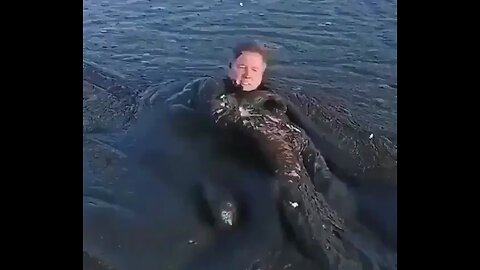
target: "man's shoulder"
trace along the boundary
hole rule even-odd
[[[199,85],[199,89],[203,89],[207,87],[214,87],[224,89],[225,87],[225,83],[223,78],[221,78],[210,76],[206,76],[201,78],[200,77]]]
[[[214,98],[214,97],[222,94],[225,93],[225,80],[217,77],[209,76],[208,77],[204,77],[199,81],[198,86],[198,90],[197,94],[198,98],[203,99]]]
[[[224,85],[222,80],[216,77],[210,76],[204,76],[199,78],[195,79],[187,84],[184,88],[184,91],[190,91],[190,92],[198,94],[209,89],[214,89],[223,88]]]
[[[190,106],[191,104],[198,96],[203,95],[213,90],[220,91],[217,89],[223,89],[222,80],[212,76],[203,76],[205,77],[200,77],[192,80],[185,84],[179,91],[175,93],[166,100],[167,104],[181,104],[185,105]]]

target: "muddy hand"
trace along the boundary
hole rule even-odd
[[[238,204],[229,191],[212,183],[207,183],[202,185],[200,192],[200,202],[203,206],[203,213],[210,224],[216,228],[223,230],[231,230],[237,226],[239,217]]]

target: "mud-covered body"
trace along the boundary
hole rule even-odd
[[[287,192],[280,201],[289,231],[278,229],[278,215],[275,211],[268,184],[261,180],[266,178],[263,172],[250,171],[248,166],[238,165],[244,160],[231,158],[226,159],[210,149],[224,144],[208,133],[198,135],[188,121],[180,121],[150,109],[167,101],[175,115],[188,114],[183,120],[198,118],[206,120],[199,127],[209,124],[219,127],[208,110],[225,89],[208,85],[216,80],[200,79],[186,85],[184,81],[168,80],[143,87],[139,82],[128,82],[118,76],[92,66],[84,66],[84,253],[117,269],[185,269],[179,265],[191,264],[193,269],[332,269],[391,269],[396,257],[390,258],[389,252],[367,228],[359,228],[355,223],[370,213],[362,212],[352,218],[332,201],[356,195],[349,190],[345,194],[323,186],[332,173],[343,180],[358,173],[360,185],[372,183],[370,174],[363,173],[365,167],[382,169],[389,164],[390,156],[384,157],[382,145],[377,144],[382,138],[377,132],[372,140],[368,139],[370,131],[356,134],[363,126],[348,128],[352,122],[343,119],[335,109],[338,103],[328,103],[329,99],[314,97],[300,91],[289,91],[288,85],[268,80],[277,86],[271,88],[285,98],[277,109],[269,113],[300,129],[303,140],[291,144],[291,150],[303,149],[300,155],[293,155],[288,164],[304,163],[299,179],[281,175],[282,171],[271,170],[278,186],[283,183]],[[248,208],[252,210],[249,223],[224,234],[202,223],[190,203],[183,202],[181,198],[191,198],[189,182],[207,183],[213,179],[235,182],[241,192],[248,195]],[[286,231],[288,236],[293,234],[306,252],[331,266],[319,268],[319,264],[306,260],[290,242],[283,242]],[[346,219],[345,224],[338,220],[329,218],[327,208],[322,205],[323,194]],[[261,104],[272,92],[257,91],[236,101]],[[211,191],[213,205],[226,198],[216,196],[223,188]],[[270,149],[262,149],[263,153],[281,153],[281,142]],[[264,158],[270,161],[270,168],[279,167],[285,160]],[[167,125],[173,123],[183,128],[171,133]],[[154,123],[148,120],[152,114],[163,116]],[[373,176],[388,181],[392,179],[371,171]],[[222,136],[236,145],[238,137]],[[250,136],[255,134],[246,126],[242,133]],[[385,203],[372,198],[375,208]],[[205,143],[203,137],[213,138],[213,143]],[[303,241],[311,235],[318,235],[310,241]],[[300,208],[302,201],[307,200],[307,207]],[[289,182],[307,184],[303,188]],[[268,139],[260,134],[260,143]],[[314,184],[303,180],[308,178],[314,179]],[[177,214],[175,209],[181,209],[182,216]],[[359,151],[372,146],[371,151]],[[381,215],[378,220],[390,220]],[[313,123],[307,123],[305,118],[312,119]],[[324,166],[324,157],[330,168]],[[243,147],[247,154],[251,149]],[[261,110],[262,105],[252,109]],[[316,200],[321,206],[316,208]]]
[[[339,253],[344,253],[341,237],[343,230],[343,221],[329,205],[322,194],[316,189],[312,179],[319,181],[328,181],[332,176],[320,152],[316,149],[306,133],[288,117],[288,105],[278,96],[267,90],[257,90],[250,92],[230,91],[223,81],[208,78],[197,82],[198,88],[197,92],[183,92],[175,98],[183,97],[187,102],[183,105],[174,99],[168,100],[169,106],[185,106],[184,108],[200,115],[214,127],[226,133],[234,130],[251,139],[255,144],[250,147],[259,149],[274,176],[274,188],[279,207],[287,230],[293,232],[293,237],[302,251],[326,266],[333,266],[338,262],[337,257]]]

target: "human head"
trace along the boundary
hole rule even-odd
[[[243,91],[251,91],[257,89],[262,82],[266,66],[265,52],[263,48],[255,42],[251,41],[240,43],[233,49],[233,59],[230,61],[228,73],[228,77],[236,84],[242,87]]]

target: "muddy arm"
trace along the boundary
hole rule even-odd
[[[199,89],[199,84],[202,82],[203,78],[200,78],[188,83],[184,86],[180,92],[176,93],[166,100],[166,105],[171,106],[182,105],[186,107],[191,107],[191,104],[193,99],[196,95]]]
[[[206,78],[200,78],[193,81],[184,86],[182,90],[165,101],[169,111],[176,116],[181,115],[188,115],[212,122],[215,112],[222,108],[223,103],[219,97],[225,92],[223,82],[213,78],[210,77]]]
[[[286,115],[293,123],[304,131],[306,139],[306,144],[301,154],[302,154],[303,163],[316,188],[320,190],[328,184],[332,176],[332,174],[321,152],[316,145],[321,139],[321,135],[316,130],[314,123],[306,116],[292,103],[286,99],[282,99],[282,101],[286,106]]]
[[[301,154],[302,155],[303,163],[307,172],[315,187],[319,192],[323,192],[325,188],[329,185],[332,177],[332,174],[326,163],[326,162],[320,151],[314,146],[311,140],[307,140],[307,143]]]
[[[235,99],[232,95],[226,95],[225,86],[222,80],[218,80],[214,78],[209,77],[207,78],[200,78],[186,85],[181,91],[170,98],[166,102],[170,111],[180,111],[178,110],[188,111],[208,123],[216,127],[223,127],[230,126],[239,119],[238,105]]]
[[[316,127],[312,120],[310,119],[302,113],[298,107],[291,102],[285,99],[283,101],[287,106],[287,111],[286,113],[290,120],[305,131],[315,144],[316,144],[321,140],[321,136],[317,130],[316,132]]]

